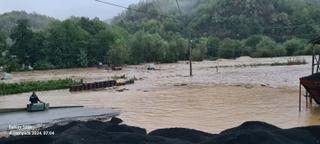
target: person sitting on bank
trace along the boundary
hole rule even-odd
[[[29,99],[29,100],[31,103],[32,104],[39,103],[37,102],[43,103],[45,103],[41,101],[38,97],[35,92],[33,92]]]

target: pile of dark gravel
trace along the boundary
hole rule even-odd
[[[289,129],[283,129],[261,122],[247,122],[235,128],[223,131],[219,134],[211,134],[195,130],[182,128],[158,129],[147,134],[145,129],[141,128],[118,124],[122,121],[118,119],[113,119],[112,121],[104,123],[99,121],[79,122],[73,122],[64,126],[55,125],[44,130],[51,130],[55,131],[55,135],[51,136],[19,136],[0,139],[0,144],[256,144],[260,143],[269,144],[320,144],[320,126],[305,127]]]

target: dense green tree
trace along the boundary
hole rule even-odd
[[[243,51],[243,55],[247,55],[250,56],[255,57],[255,56],[257,49],[257,45],[263,40],[264,36],[262,35],[253,35],[248,38],[244,40],[243,39],[244,46]]]
[[[85,62],[87,58],[88,44],[89,34],[84,30],[73,22],[69,20],[64,21],[64,22],[57,24],[48,31],[50,31],[49,40],[48,38],[49,42],[50,51],[53,55],[50,57],[50,61],[55,65],[62,68],[71,67],[75,67],[86,66]]]
[[[31,60],[31,56],[33,52],[32,47],[32,38],[33,34],[32,31],[29,26],[27,20],[20,20],[19,19],[18,24],[13,30],[13,31],[10,36],[14,43],[11,47],[10,50],[10,55],[16,55],[20,62],[26,64],[30,64]]]
[[[87,67],[88,65],[88,61],[87,50],[85,48],[81,48],[80,50],[79,48],[79,52],[77,61],[80,67]]]
[[[240,56],[241,56],[241,48],[243,47],[243,43],[242,42],[238,40],[234,40],[227,38],[225,39],[221,42],[221,43],[219,51],[219,56],[223,58],[236,58]]]
[[[207,55],[208,45],[208,39],[204,37],[202,37],[194,41],[193,46],[194,44],[194,46],[192,50],[192,56],[194,60],[200,61],[206,59]]]
[[[154,33],[156,33],[161,34],[159,33],[163,32],[163,26],[161,22],[157,20],[153,19],[151,19],[147,21],[142,23],[141,28],[143,30],[153,34]]]
[[[166,49],[166,53],[164,61],[167,62],[175,62],[179,60],[180,51],[178,50],[179,48],[179,46],[178,46],[176,41],[173,40],[169,42],[169,45],[167,51]]]
[[[282,56],[286,55],[286,50],[280,45],[275,42],[275,41],[268,37],[263,37],[263,38],[259,43],[257,46],[257,49],[255,53],[254,54],[255,57],[271,57]]]
[[[182,60],[187,59],[188,49],[188,41],[181,36],[176,34],[175,36],[174,34],[169,42],[169,46],[167,50],[166,51],[166,62],[175,62],[179,60]]]
[[[128,62],[129,55],[130,53],[128,48],[126,44],[123,40],[119,39],[117,39],[110,49],[107,54],[108,64],[112,65],[113,66],[119,66],[123,65],[127,62]]]
[[[33,36],[31,42],[31,48],[32,53],[30,53],[30,61],[31,65],[34,65],[36,62],[41,61],[48,61],[49,57],[49,55],[48,55],[50,52],[48,46],[48,44],[46,32],[44,32],[40,31],[42,32],[33,33]]]
[[[2,57],[2,53],[4,53],[7,49],[8,48],[5,35],[0,32],[0,57]]]
[[[114,43],[115,39],[116,38],[114,33],[109,29],[107,29],[105,28],[100,31],[90,39],[88,53],[89,61],[90,65],[95,65],[99,63],[99,62],[106,63],[107,63],[107,53],[111,47],[112,44]]]
[[[168,42],[167,42],[158,34],[152,34],[141,31],[133,35],[130,45],[131,45],[132,59],[134,63],[149,62],[155,62],[163,60],[166,56],[166,49],[168,49]]]
[[[145,62],[146,56],[144,55],[148,52],[147,51],[145,47],[145,41],[144,37],[145,33],[141,31],[140,31],[132,35],[132,36],[130,40],[131,57],[131,62],[135,64],[136,64],[140,63]]]
[[[208,51],[207,53],[208,57],[212,57],[214,58],[218,57],[219,53],[220,40],[219,38],[210,36],[208,39],[208,46],[207,51]]]
[[[98,19],[99,18],[95,18],[91,20],[88,18],[83,17],[79,18],[75,18],[75,22],[84,30],[91,34],[92,35],[94,35],[98,33],[102,30],[106,29],[106,24]]]
[[[297,55],[297,54],[301,53],[301,52],[304,48],[306,44],[304,41],[304,40],[299,39],[295,38],[288,40],[286,42],[285,41],[283,45],[287,52],[287,55],[290,56]]]
[[[263,35],[255,35],[251,36],[247,39],[246,39],[244,43],[245,45],[245,46],[249,47],[252,51],[255,51],[257,48],[257,46],[264,37]]]
[[[307,55],[312,55],[313,53],[320,54],[320,45],[316,45],[314,46],[310,44],[308,45],[306,45],[304,49],[301,53]]]
[[[51,17],[46,16],[35,13],[29,13],[22,11],[13,11],[11,12],[0,14],[0,31],[8,37],[18,23],[19,20],[23,19],[27,20],[29,24],[31,29],[36,31],[46,29],[49,25],[51,23],[57,21],[57,20]]]
[[[0,57],[0,67],[1,65],[4,69],[4,71],[9,72],[18,70],[20,67],[18,60],[15,58],[8,58]]]
[[[183,60],[188,59],[189,55],[188,57],[189,50],[188,47],[189,45],[188,40],[182,37],[178,37],[180,38],[175,39],[176,45],[176,53],[178,57],[178,60]]]

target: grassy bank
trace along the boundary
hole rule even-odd
[[[71,79],[61,79],[63,80],[59,80],[41,81],[26,82],[20,83],[0,83],[0,95],[5,95],[21,93],[27,92],[38,91],[54,90],[61,89],[66,89],[73,85],[81,83]]]

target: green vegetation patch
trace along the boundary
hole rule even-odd
[[[70,79],[64,79],[60,80],[56,80],[42,81],[37,81],[18,83],[0,83],[0,95],[5,95],[21,93],[27,92],[38,91],[54,90],[61,89],[66,89],[73,85],[79,84],[80,82]]]

